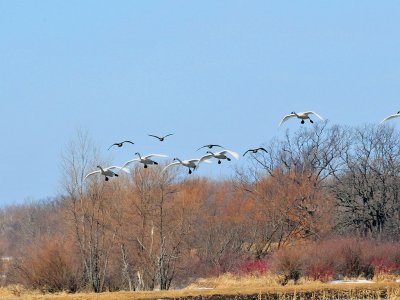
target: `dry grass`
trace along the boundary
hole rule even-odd
[[[224,276],[198,280],[183,290],[160,291],[144,292],[125,292],[103,293],[98,294],[92,293],[85,293],[69,294],[63,293],[42,295],[38,292],[34,292],[23,289],[21,286],[11,286],[7,288],[0,289],[0,299],[8,300],[27,299],[89,300],[132,299],[150,299],[181,298],[197,296],[202,296],[202,299],[268,299],[285,300],[294,298],[301,299],[330,299],[334,298],[349,299],[379,299],[382,297],[392,300],[400,300],[400,284],[392,281],[397,278],[381,278],[379,282],[367,284],[325,284],[318,282],[301,279],[298,285],[291,283],[283,287],[279,283],[281,278],[275,275],[253,276],[237,276],[226,274]]]

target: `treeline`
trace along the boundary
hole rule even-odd
[[[175,169],[161,174],[162,165],[144,169],[138,165],[129,176],[121,176],[108,182],[96,177],[83,181],[84,176],[102,161],[98,151],[87,135],[81,133],[67,147],[62,157],[63,175],[63,194],[53,199],[3,209],[0,214],[0,253],[3,257],[3,284],[20,283],[26,286],[51,291],[66,290],[70,291],[87,290],[98,292],[108,290],[126,290],[167,289],[173,286],[180,287],[197,278],[239,270],[245,261],[260,262],[283,254],[290,245],[316,243],[341,236],[374,240],[376,244],[395,242],[400,239],[400,135],[394,128],[385,126],[367,126],[360,128],[339,127],[321,123],[311,127],[304,127],[293,134],[287,133],[283,139],[273,140],[265,146],[269,153],[258,153],[248,157],[248,166],[236,170],[234,178],[218,181],[192,176],[183,176]],[[392,252],[392,272],[396,271],[397,251]],[[366,260],[364,265],[373,265],[369,260],[380,258],[378,254]],[[303,269],[295,274],[308,275]]]

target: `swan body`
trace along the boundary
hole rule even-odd
[[[122,166],[123,168],[130,164],[134,162],[138,162],[143,164],[145,169],[149,165],[158,165],[158,163],[150,158],[153,157],[168,157],[167,155],[159,154],[150,154],[145,156],[141,156],[139,152],[136,152],[135,155],[139,155],[137,156],[139,157],[128,161]]]
[[[173,158],[174,162],[171,163],[165,167],[162,171],[163,172],[168,168],[175,165],[181,165],[186,167],[189,168],[189,174],[192,174],[192,168],[193,170],[193,171],[197,168],[201,162],[211,163],[211,161],[207,159],[203,159],[203,157],[201,158],[195,159],[183,160],[183,161],[178,158]]]
[[[382,120],[380,123],[381,124],[384,122],[395,118],[400,117],[400,111],[396,112],[398,113],[389,116]]]
[[[129,173],[131,172],[127,169],[123,167],[116,166],[112,166],[105,168],[103,168],[99,165],[96,167],[100,169],[87,174],[84,178],[84,180],[90,176],[91,176],[98,173],[104,176],[105,176],[105,181],[109,181],[109,177],[114,177],[114,176],[118,177],[119,175],[113,172],[112,169],[118,169],[123,171],[127,173]]]
[[[223,151],[216,152],[214,153],[210,151],[207,151],[208,154],[204,155],[200,160],[201,163],[204,160],[209,159],[213,157],[217,159],[218,159],[218,164],[221,164],[221,160],[224,159],[231,161],[231,157],[230,159],[226,154],[228,154],[232,155],[235,159],[239,159],[240,157],[241,156],[237,153],[233,151],[229,150],[221,150]]]
[[[299,119],[301,119],[301,124],[304,124],[305,121],[303,120],[309,119],[311,123],[313,123],[315,122],[310,119],[309,115],[314,115],[318,117],[319,119],[323,120],[323,118],[319,115],[316,113],[312,111],[307,111],[309,112],[299,112],[301,113],[292,112],[284,117],[279,124],[280,127],[281,125],[281,124],[285,122],[289,119],[295,117],[296,117]]]

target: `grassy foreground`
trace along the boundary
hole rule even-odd
[[[379,282],[381,283],[357,284],[334,284],[311,283],[296,285],[264,287],[260,286],[227,287],[221,288],[196,290],[190,289],[163,291],[141,292],[109,292],[97,294],[93,293],[86,293],[68,294],[64,293],[43,295],[43,294],[25,291],[19,292],[8,288],[0,289],[0,299],[8,300],[21,299],[44,299],[73,300],[78,299],[83,300],[136,299],[229,299],[314,299],[391,299],[400,299],[400,283],[392,282]]]

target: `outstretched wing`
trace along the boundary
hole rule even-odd
[[[155,135],[149,134],[148,136],[154,137],[158,139],[159,139],[161,138]]]
[[[166,166],[166,168],[165,166],[161,172],[162,173],[168,168],[172,166],[180,164],[179,160],[178,162],[173,162]]]
[[[161,154],[149,154],[147,155],[142,157],[143,159],[147,159],[151,157],[168,157],[167,155]]]
[[[207,154],[201,157],[202,158],[195,160],[197,159],[190,160],[194,162],[198,160],[198,164],[202,163],[203,162],[211,162],[208,160],[214,156],[211,154]]]
[[[169,136],[173,135],[173,133],[171,133],[166,135],[163,137],[165,138]]]
[[[128,140],[121,142],[123,143],[127,143],[134,144],[134,143]]]
[[[111,145],[108,149],[109,150],[114,146],[119,144],[117,143],[115,143]]]
[[[201,147],[196,150],[197,151],[203,148],[205,148],[209,147],[209,145],[205,145]]]
[[[282,124],[288,120],[289,119],[296,116],[295,114],[291,114],[284,116],[284,117],[281,121],[278,126],[282,126],[280,125]]]
[[[245,151],[243,155],[244,156],[249,152],[254,150],[255,149],[250,149],[246,151]]]
[[[124,163],[124,165],[120,168],[124,168],[130,164],[136,161],[139,161],[139,159],[137,158],[130,160]]]
[[[111,169],[120,169],[118,170],[123,171],[130,174],[131,173],[129,169],[123,167],[117,166],[109,166],[111,167],[107,167],[106,170]]]
[[[102,172],[99,170],[95,170],[97,171],[94,171],[90,173],[87,174],[84,178],[84,180],[90,176],[92,176],[93,175]]]
[[[224,148],[220,145],[214,144],[212,144],[208,146],[211,146],[211,149],[213,147],[217,147]]]
[[[269,152],[265,149],[266,148],[260,147],[256,150],[261,150],[267,153]]]
[[[229,150],[225,149],[227,150],[220,151],[220,153],[224,154],[228,153],[234,157],[235,159],[239,159],[240,157],[241,156],[237,153],[233,151]]]
[[[308,115],[311,114],[313,114],[317,116],[319,119],[324,120],[322,117],[315,112],[311,111],[304,113]]]
[[[389,116],[382,120],[380,123],[381,124],[386,121],[390,120],[394,118],[400,117],[400,114],[396,114]]]

